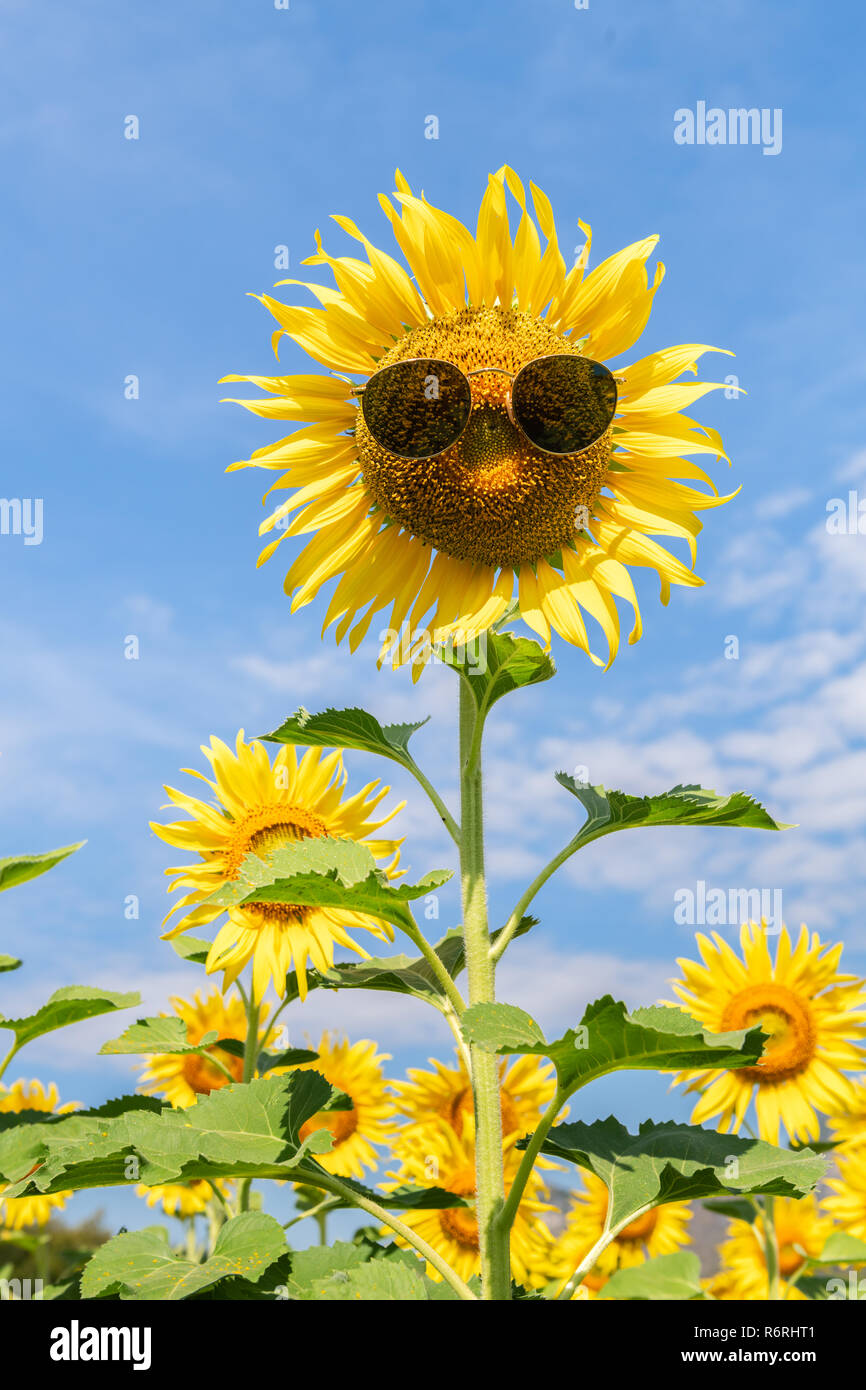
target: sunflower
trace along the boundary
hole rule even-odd
[[[432,1072],[415,1068],[407,1070],[409,1081],[393,1083],[398,1109],[409,1123],[400,1134],[408,1135],[427,1122],[437,1123],[440,1117],[447,1121],[458,1136],[462,1136],[465,1116],[473,1114],[473,1098],[471,1084],[464,1063],[460,1060],[457,1067],[449,1067],[431,1057]],[[503,1136],[515,1134],[520,1138],[535,1129],[555,1090],[555,1079],[552,1066],[539,1063],[533,1056],[520,1057],[510,1068],[506,1059],[499,1066]],[[399,1150],[400,1138],[394,1147]]]
[[[53,1210],[62,1210],[73,1193],[69,1191],[16,1198],[3,1198],[0,1185],[0,1223],[8,1229],[17,1230],[33,1226],[44,1226],[49,1220]],[[53,1083],[46,1089],[38,1079],[28,1082],[18,1081],[9,1088],[0,1085],[0,1113],[18,1113],[29,1111],[63,1114],[75,1111],[78,1103],[70,1102],[60,1106],[57,1086]]]
[[[391,1133],[390,1119],[393,1113],[393,1106],[387,1094],[382,1065],[390,1055],[377,1053],[375,1041],[363,1040],[350,1044],[347,1040],[325,1031],[318,1045],[318,1058],[291,1070],[315,1070],[351,1099],[351,1109],[319,1112],[305,1122],[300,1131],[301,1141],[317,1129],[329,1129],[334,1144],[330,1152],[315,1156],[318,1162],[328,1171],[337,1176],[362,1179],[366,1170],[378,1167],[380,1157],[373,1145],[387,1143]]]
[[[376,612],[391,609],[380,662],[391,652],[394,667],[411,658],[416,677],[433,648],[450,641],[468,642],[497,622],[517,600],[523,620],[549,645],[551,629],[592,656],[584,614],[599,624],[612,663],[619,644],[618,597],[634,609],[633,643],[640,637],[641,621],[629,565],[656,571],[665,605],[672,585],[697,586],[703,581],[651,536],[685,541],[694,566],[700,511],[724,503],[705,471],[681,454],[726,458],[719,435],[679,412],[724,383],[673,383],[712,347],[696,343],[670,347],[616,368],[617,412],[603,436],[577,453],[556,456],[538,449],[513,425],[508,406],[509,375],[539,357],[577,354],[600,363],[626,353],[643,331],[664,272],[660,263],[650,285],[646,266],[659,238],[646,236],[586,272],[592,232],[581,222],[587,245],[570,269],[561,255],[551,203],[531,184],[534,220],[518,175],[505,166],[488,179],[474,236],[456,218],[416,196],[398,170],[394,200],[379,199],[409,270],[370,242],[346,216],[333,220],[364,249],[366,259],[328,256],[317,233],[317,253],[304,264],[329,267],[337,289],[294,280],[278,282],[307,289],[322,307],[300,307],[257,295],[278,323],[273,346],[285,335],[332,375],[226,376],[271,393],[268,397],[235,401],[266,419],[307,424],[228,469],[257,467],[280,474],[268,491],[291,490],[260,528],[262,534],[279,533],[261,552],[263,564],[287,537],[312,536],[290,566],[284,585],[295,610],[312,601],[325,583],[340,576],[324,618],[340,641],[349,630],[352,650],[362,641]],[[357,401],[357,381],[400,361],[443,358],[471,377],[471,414],[460,440],[433,457],[412,460],[389,452],[371,436]],[[506,189],[519,205],[519,222],[512,238]]]
[[[806,1296],[788,1282],[804,1268],[807,1256],[819,1255],[833,1226],[833,1221],[820,1213],[814,1195],[800,1199],[778,1198],[773,1201],[773,1221],[778,1254],[780,1282],[779,1291],[782,1298],[800,1300]],[[764,1243],[767,1216],[761,1211],[754,1225],[743,1221],[729,1222],[728,1237],[719,1250],[722,1267],[716,1278],[720,1292],[714,1296],[740,1300],[766,1300],[769,1296],[768,1273]]]
[[[392,857],[386,872],[394,875],[400,841],[365,839],[398,813],[400,806],[379,821],[369,818],[390,790],[374,781],[350,798],[342,800],[346,780],[341,753],[309,749],[299,761],[293,746],[282,746],[271,764],[267,751],[259,742],[246,743],[240,730],[235,754],[217,737],[201,749],[213,768],[213,780],[186,768],[213,789],[218,806],[166,787],[171,801],[192,818],[166,825],[151,823],[152,830],[170,845],[198,854],[200,862],[166,870],[176,877],[168,890],[190,889],[164,920],[181,911],[183,918],[164,934],[164,940],[212,922],[224,912],[220,907],[201,904],[220,887],[238,878],[243,861],[249,853],[265,856],[281,845],[306,838],[328,836],[363,841],[377,859]],[[284,996],[286,976],[294,961],[301,999],[307,994],[306,963],[309,958],[320,972],[333,966],[335,944],[345,947],[364,957],[369,954],[350,937],[348,928],[368,930],[378,938],[392,939],[393,928],[358,912],[271,902],[231,908],[208,953],[206,971],[224,971],[223,989],[227,990],[252,958],[254,997],[260,1000],[272,979],[277,995]]]
[[[172,1184],[156,1185],[149,1187],[141,1184],[136,1187],[136,1195],[144,1197],[149,1208],[160,1205],[165,1213],[182,1219],[194,1217],[205,1212],[214,1198],[212,1183],[207,1180],[194,1180],[186,1184]],[[216,1184],[224,1195],[231,1190],[231,1184],[219,1179]]]
[[[848,1150],[866,1144],[866,1075],[855,1079],[852,1086],[853,1095],[844,1113],[830,1116],[828,1122],[832,1138],[841,1150]]]
[[[149,1093],[161,1095],[177,1108],[193,1105],[200,1096],[229,1084],[225,1072],[204,1057],[197,1054],[157,1054],[150,1057],[144,1065],[141,1089]],[[216,1032],[219,1039],[230,1038],[245,1042],[247,1027],[246,1013],[242,1000],[237,996],[225,999],[217,988],[204,999],[197,990],[191,1002],[175,996],[170,999],[174,1012],[186,1025],[188,1043],[196,1046],[207,1033]],[[213,1045],[207,1052],[216,1058],[235,1081],[242,1081],[243,1059]]]
[[[654,1256],[673,1253],[689,1241],[688,1224],[691,1218],[690,1205],[684,1202],[672,1202],[650,1209],[627,1224],[601,1254],[582,1282],[583,1292],[578,1289],[574,1295],[576,1299],[596,1295],[615,1271],[637,1265]],[[574,1193],[564,1232],[556,1244],[557,1274],[566,1281],[604,1233],[608,1211],[608,1191],[603,1181],[587,1170],[582,1175],[586,1187]]]
[[[866,1241],[866,1150],[860,1147],[851,1151],[839,1153],[839,1176],[827,1180],[833,1195],[827,1197],[824,1202],[825,1209],[849,1232],[860,1239]]]
[[[467,1114],[461,1136],[444,1117],[421,1126],[402,1148],[400,1169],[387,1175],[395,1181],[383,1186],[436,1186],[470,1200],[467,1207],[402,1211],[400,1219],[438,1252],[464,1281],[480,1273],[479,1232],[472,1204],[476,1189],[473,1116]],[[544,1199],[548,1192],[537,1172],[533,1170],[521,1199],[511,1231],[511,1274],[523,1287],[542,1288],[554,1276],[553,1239],[540,1214],[552,1209]],[[522,1155],[515,1147],[516,1134],[504,1140],[503,1149],[506,1197],[517,1172]],[[442,1277],[429,1263],[426,1272],[436,1281]],[[397,1244],[407,1245],[398,1235]]]
[[[742,960],[717,932],[711,941],[700,933],[696,939],[704,964],[678,959],[685,978],[674,983],[675,992],[689,1013],[713,1033],[758,1026],[770,1036],[758,1064],[721,1072],[691,1071],[680,1073],[676,1080],[689,1082],[688,1090],[702,1092],[691,1117],[696,1124],[720,1115],[719,1128],[724,1132],[738,1130],[754,1097],[760,1136],[775,1143],[782,1123],[793,1141],[819,1140],[819,1115],[845,1110],[853,1096],[853,1086],[845,1071],[861,1068],[866,999],[860,979],[837,972],[843,945],[829,946],[802,926],[795,947],[785,927],[779,935],[774,961],[771,957],[764,924],[743,924],[740,934]]]

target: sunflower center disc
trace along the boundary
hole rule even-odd
[[[460,1137],[463,1133],[465,1116],[473,1114],[474,1104],[471,1088],[467,1087],[462,1091],[453,1097],[446,1108],[445,1115],[452,1127]],[[503,1135],[509,1135],[521,1128],[518,1112],[514,1104],[505,1092],[500,1092],[500,1100]]]
[[[472,411],[464,433],[457,443],[432,459],[406,459],[387,452],[371,436],[358,410],[356,432],[365,486],[383,514],[447,555],[497,568],[515,566],[555,554],[573,541],[577,509],[592,509],[603,484],[611,450],[611,431],[581,453],[553,457],[534,447],[509,419],[506,402],[509,379],[500,372],[514,373],[538,356],[578,353],[577,345],[553,332],[543,321],[528,313],[501,309],[469,309],[449,314],[411,331],[380,359],[380,368],[413,358],[438,358],[452,363],[464,372],[480,371],[484,374],[471,377]]]
[[[327,833],[326,823],[317,816],[301,807],[279,805],[252,808],[238,824],[227,855],[226,876],[229,880],[238,879],[244,858],[251,852],[265,859],[275,850],[286,844],[309,838],[319,838]],[[242,909],[250,926],[270,925],[283,926],[300,924],[305,918],[305,908],[287,903],[269,902],[247,904]]]
[[[334,1146],[342,1144],[356,1131],[358,1124],[358,1118],[357,1111],[353,1108],[348,1110],[321,1112],[312,1117],[302,1125],[299,1135],[301,1142],[316,1130],[326,1129],[332,1134]]]
[[[623,1241],[642,1243],[646,1242],[654,1231],[657,1221],[657,1211],[653,1209],[638,1217],[624,1227],[619,1233],[617,1239]]]
[[[762,1058],[756,1066],[739,1069],[739,1074],[759,1083],[778,1082],[800,1074],[808,1065],[814,1054],[816,1042],[815,1024],[806,1002],[785,986],[768,982],[750,986],[738,992],[726,1005],[721,1019],[721,1031],[760,1026],[769,1036]]]
[[[444,1232],[460,1244],[477,1252],[480,1247],[478,1226],[474,1211],[470,1208],[444,1208],[438,1213],[441,1226]],[[468,1167],[456,1174],[448,1183],[448,1190],[460,1197],[475,1197],[476,1181],[474,1169]]]
[[[206,1058],[191,1053],[183,1061],[182,1067],[184,1078],[195,1093],[201,1095],[208,1095],[213,1089],[218,1089],[228,1083],[224,1074]],[[232,1054],[220,1052],[220,1060],[238,1082],[242,1079],[243,1067],[242,1059],[233,1057]]]

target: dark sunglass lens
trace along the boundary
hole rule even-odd
[[[468,380],[453,364],[433,359],[400,363],[383,369],[370,379],[361,397],[364,420],[374,439],[387,451],[404,457],[423,458],[439,454],[455,442],[464,429],[471,410],[471,393]]]
[[[577,453],[587,448],[604,434],[614,416],[617,402],[616,383],[610,371],[602,364],[574,355],[556,355],[531,362],[522,368],[514,380],[512,395],[514,415],[524,432],[536,447],[552,454]]]

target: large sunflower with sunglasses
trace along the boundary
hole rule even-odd
[[[650,285],[646,265],[658,238],[637,241],[586,273],[591,236],[571,269],[560,251],[550,201],[532,184],[533,220],[520,179],[506,166],[488,180],[474,237],[457,219],[414,194],[398,171],[395,198],[379,197],[409,270],[371,243],[346,216],[333,220],[365,249],[366,259],[329,256],[322,248],[304,264],[330,267],[337,288],[291,280],[278,282],[308,289],[322,307],[301,307],[258,296],[275,317],[274,352],[285,334],[331,375],[227,376],[271,392],[270,397],[236,402],[267,418],[305,425],[230,467],[274,469],[279,475],[267,493],[291,490],[260,528],[272,536],[259,558],[263,564],[288,537],[311,536],[285,576],[293,611],[310,602],[327,582],[340,576],[324,618],[355,649],[377,614],[390,607],[380,659],[421,668],[435,645],[473,640],[518,602],[522,618],[549,644],[552,629],[602,663],[590,648],[584,615],[598,623],[607,643],[608,666],[619,648],[618,597],[635,610],[630,642],[640,637],[640,614],[628,566],[654,568],[667,604],[671,584],[698,586],[696,573],[651,537],[660,536],[686,542],[694,565],[699,511],[724,502],[703,469],[681,455],[725,456],[718,433],[679,413],[720,383],[672,384],[711,347],[689,343],[654,353],[611,372],[603,361],[625,353],[644,330],[664,270],[660,264]],[[516,232],[510,231],[506,190],[520,206]]]

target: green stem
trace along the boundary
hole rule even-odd
[[[0,1079],[2,1077],[18,1050],[17,1038],[0,1065]]]
[[[410,759],[409,762],[403,764],[423,789],[434,806],[440,818],[452,839],[459,847],[461,839],[461,829],[450,813],[442,798],[414,761]]]
[[[442,1011],[454,1037],[456,1046],[466,1072],[467,1077],[471,1086],[472,1076],[472,1063],[470,1050],[463,1035],[460,1023],[460,1017],[450,1004]]]
[[[283,1229],[287,1230],[304,1220],[314,1216],[319,1222],[320,1215],[325,1214],[330,1210],[337,1208],[342,1204],[330,1194],[318,1204],[296,1215],[283,1224]],[[324,1228],[320,1224],[320,1233]]]
[[[557,1088],[553,1098],[530,1139],[499,1218],[499,1224],[510,1230],[516,1216],[518,1208],[538,1154],[556,1117],[567,1099],[567,1094]]]
[[[201,1054],[207,1061],[211,1065],[223,1073],[229,1083],[234,1084],[236,1079],[226,1066],[220,1060],[215,1054],[213,1050],[205,1048]]]
[[[258,1036],[260,1009],[260,1005],[251,997],[247,1004],[246,1010],[247,1020],[247,1032],[245,1041],[243,1073],[242,1080],[244,1084],[248,1083],[252,1080],[255,1073],[258,1054]]]
[[[400,928],[416,946],[431,968],[450,1004],[459,1017],[464,1013],[466,1005],[453,979],[435,950],[426,939],[414,920],[411,927],[401,919]]]
[[[780,1275],[778,1241],[775,1227],[774,1210],[774,1200],[773,1196],[766,1196],[763,1203],[764,1217],[763,1222],[765,1255],[768,1274],[768,1301],[779,1301],[781,1296],[780,1291]]]
[[[479,714],[467,679],[460,677],[460,687],[461,861],[461,880],[464,942],[470,1005],[495,1001],[495,968],[490,953],[484,862],[482,771],[480,756],[472,762],[472,749],[480,743]],[[475,1117],[477,1212],[484,1300],[510,1300],[509,1228],[501,1223],[501,1213],[505,1203],[499,1074],[497,1057],[473,1045],[471,1055]]]
[[[247,1029],[244,1052],[242,1083],[247,1084],[252,1081],[255,1073],[259,1047],[259,1029],[260,1005],[251,994],[246,1003]],[[238,1194],[238,1211],[243,1212],[249,1209],[252,1178],[244,1178],[239,1185]]]
[[[263,1050],[269,1045],[276,1030],[276,1024],[280,1015],[291,1001],[288,996],[282,1000],[273,1016],[268,1022],[264,1033],[259,1044],[259,1051]]]
[[[305,1173],[304,1180],[334,1194],[350,1204],[358,1207],[390,1228],[428,1261],[464,1301],[476,1301],[476,1296],[438,1252],[413,1230],[376,1202],[364,1197],[332,1176],[318,1173],[314,1175]]]
[[[320,1206],[315,1212],[315,1218],[319,1236],[319,1242],[322,1246],[327,1244],[327,1207]]]
[[[543,868],[526,890],[514,908],[505,926],[490,949],[491,958],[494,962],[499,960],[512,939],[527,909],[541,888],[563,863],[567,861],[575,851],[572,841]]]

